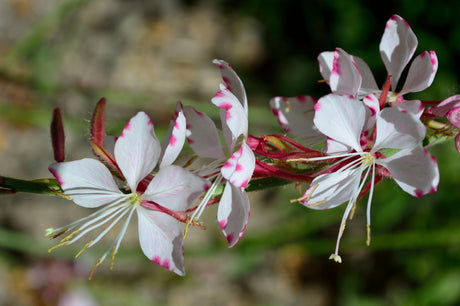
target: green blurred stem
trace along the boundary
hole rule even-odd
[[[32,181],[18,179],[7,177],[0,176],[0,194],[4,194],[20,192],[33,193],[47,194],[51,194],[56,195],[62,192],[59,183],[54,179],[50,179],[30,180]]]

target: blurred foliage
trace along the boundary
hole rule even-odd
[[[372,242],[370,247],[365,247],[364,199],[360,202],[354,220],[348,222],[341,247],[344,263],[338,266],[326,259],[334,248],[343,206],[329,211],[313,211],[287,200],[299,196],[292,185],[265,192],[257,205],[276,213],[274,220],[268,221],[265,231],[252,233],[250,224],[241,242],[228,253],[221,239],[217,238],[208,246],[187,246],[185,256],[205,260],[218,254],[230,255],[226,268],[230,276],[238,282],[274,265],[267,254],[275,251],[280,259],[279,265],[292,279],[295,286],[306,289],[313,284],[320,284],[331,292],[330,303],[340,305],[452,305],[460,304],[460,195],[458,187],[460,180],[460,158],[450,142],[431,149],[439,162],[441,181],[438,193],[416,199],[406,194],[393,182],[385,181],[376,188],[372,208]],[[291,96],[310,94],[318,97],[329,92],[327,85],[319,82],[320,77],[316,58],[320,52],[339,47],[366,60],[381,85],[387,73],[379,56],[378,45],[386,22],[392,14],[398,14],[407,20],[420,41],[416,54],[426,50],[435,50],[439,60],[438,73],[432,87],[411,97],[429,100],[439,100],[459,92],[460,44],[460,25],[457,21],[460,5],[459,1],[398,0],[374,2],[362,0],[299,1],[295,0],[220,0],[216,1],[183,1],[179,4],[191,7],[201,4],[213,5],[233,18],[249,17],[257,21],[262,30],[265,53],[263,59],[254,66],[237,69],[246,86],[250,101],[250,117],[254,118],[253,125],[269,125],[271,132],[280,130],[274,119],[268,124],[269,111],[267,101],[272,96]],[[107,96],[110,104],[134,108],[141,107],[149,98],[147,94],[117,89],[80,87],[79,84],[62,84],[54,73],[56,53],[63,52],[66,40],[56,47],[49,44],[50,39],[63,24],[70,29],[71,18],[86,1],[66,0],[55,8],[12,46],[1,61],[0,79],[14,82],[38,103],[13,103],[5,97],[0,103],[0,117],[19,124],[46,129],[51,115],[51,107],[64,92],[71,91],[90,101],[97,101],[100,96]],[[0,244],[3,249],[23,252],[33,256],[46,257],[46,246],[38,241],[32,242],[28,236],[3,229],[0,233]],[[133,304],[140,299],[121,288],[116,279],[95,281],[91,290],[101,300],[118,299],[118,303]],[[131,264],[127,260],[141,258],[140,249],[120,251],[119,266]],[[71,130],[87,131],[86,123],[79,118],[70,116],[64,119]],[[187,282],[160,273],[161,285],[157,291],[170,287],[170,283]],[[73,252],[69,250],[51,257],[71,258]],[[105,292],[104,281],[121,290]],[[123,125],[118,124],[108,128],[118,132]],[[16,65],[25,66],[29,68],[18,71]],[[193,272],[188,277],[193,280]],[[142,279],[151,279],[144,275]]]

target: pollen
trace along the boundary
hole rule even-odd
[[[362,155],[362,161],[363,165],[367,166],[371,166],[375,161],[375,156],[372,154],[368,152],[367,152]]]
[[[135,206],[136,205],[140,205],[141,201],[141,197],[140,195],[136,193],[132,193],[129,198],[129,202],[130,204]]]

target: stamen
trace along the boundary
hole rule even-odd
[[[102,262],[101,258],[99,258],[96,263],[93,267],[89,275],[88,280],[91,280],[94,273],[96,269],[100,264]]]
[[[70,230],[66,229],[55,234],[53,234],[56,230],[52,228],[50,228],[46,230],[45,236],[46,236],[51,240],[56,238],[68,232]]]
[[[216,189],[220,183],[222,176],[220,173],[215,180],[213,182],[211,186],[206,193],[204,197],[200,203],[197,208],[193,213],[187,223],[186,226],[184,233],[184,240],[185,238],[189,227],[192,222],[199,222],[197,221],[203,212],[208,202]]]
[[[330,254],[332,255],[328,258],[331,260],[333,260],[337,263],[342,263],[341,257],[337,254],[333,253],[335,254]]]
[[[90,245],[93,241],[92,239],[90,242],[89,242],[76,254],[75,259],[77,259]]]
[[[70,242],[66,241],[64,242],[63,242],[55,246],[50,248],[49,250],[48,248],[48,252],[50,253],[54,250],[62,246],[70,244]]]
[[[308,193],[299,198],[290,200],[290,203],[300,202],[305,200],[308,201],[313,193],[319,185],[320,184],[315,184],[317,185],[313,186],[311,192]],[[310,204],[309,206],[311,206]]]
[[[353,206],[352,208],[349,216],[349,220],[352,220],[354,216],[356,208],[356,201],[353,202]]]
[[[371,241],[371,229],[369,224],[367,224],[367,234],[366,245],[369,246]]]
[[[69,240],[74,236],[80,232],[81,232],[81,229],[78,229],[76,230],[68,235],[69,236],[64,237],[61,241],[62,242],[68,241]]]
[[[321,201],[315,202],[317,203],[308,204],[308,207],[315,207],[325,203],[326,201],[327,203],[327,200],[323,200]]]
[[[114,260],[116,253],[117,249],[116,251],[117,246],[114,246],[112,249],[110,263],[110,270],[113,270],[114,264]]]

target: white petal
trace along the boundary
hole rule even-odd
[[[181,276],[185,275],[183,248],[183,234],[178,224],[178,221],[166,214],[159,212],[149,210],[142,207],[137,208],[139,235],[139,239],[142,250],[147,258],[169,270]]]
[[[388,74],[392,76],[392,90],[396,91],[396,85],[404,68],[407,64],[413,55],[417,46],[418,42],[416,37],[409,25],[404,19],[397,15],[393,15],[386,24],[385,30],[380,43],[380,50],[381,56],[387,70]]]
[[[423,90],[429,87],[432,83],[434,79],[438,66],[438,61],[436,55],[434,51],[426,51],[421,54],[415,58],[410,67],[406,80],[402,89],[400,93],[402,95],[406,93],[413,92],[418,92]]]
[[[422,102],[419,100],[404,100],[406,101],[394,103],[392,106],[397,108],[404,112],[407,112],[414,115],[418,118],[420,118],[423,113],[425,109]]]
[[[301,96],[290,98],[282,97],[275,97],[270,100],[270,105],[273,112],[277,118],[284,131],[298,137],[306,139],[307,142],[311,144],[316,144],[325,140],[325,137],[317,129],[313,122],[314,113],[314,105],[316,101],[310,96]]]
[[[67,195],[77,204],[84,207],[92,208],[107,204],[126,197],[118,188],[114,180],[112,175],[105,165],[98,161],[93,159],[83,159],[75,161],[57,163],[50,165],[49,170],[56,178],[64,192]]]
[[[320,69],[320,72],[322,76],[325,81],[329,82],[331,75],[332,68],[334,57],[334,53],[335,55],[336,51],[326,51],[328,52],[323,52],[317,57]]]
[[[139,182],[153,170],[157,163],[161,150],[160,144],[154,133],[153,124],[147,115],[143,112],[139,112],[136,116],[133,117],[125,127],[121,135],[117,140],[115,146],[115,157],[116,161],[127,181],[132,191],[135,191]]]
[[[212,99],[212,103],[221,108],[220,114],[224,136],[228,147],[231,150],[233,150],[237,138],[241,135],[247,136],[248,130],[248,120],[247,113],[232,92],[227,89],[222,87],[220,92],[217,93]]]
[[[320,99],[315,106],[315,113],[314,122],[319,131],[336,141],[342,142],[343,144],[351,147],[358,152],[362,151],[359,139],[365,122],[366,112],[365,107],[362,102],[351,97],[342,96],[330,94]]]
[[[327,146],[326,153],[329,154],[337,154],[344,153],[352,151],[352,148],[340,142],[338,142],[330,138],[328,138],[327,141]]]
[[[184,112],[187,122],[187,137],[189,145],[198,156],[203,157],[207,157],[215,159],[223,159],[225,156],[222,150],[222,146],[220,140],[217,129],[214,123],[207,115],[197,111],[193,108],[189,106],[184,106]]]
[[[176,105],[176,110],[170,123],[168,130],[165,135],[162,141],[161,145],[162,149],[162,153],[160,159],[160,167],[171,165],[176,159],[180,153],[185,142],[186,132],[186,119],[183,112],[181,103],[179,101]]]
[[[253,172],[255,168],[255,157],[253,152],[246,143],[243,143],[240,149],[233,153],[223,166],[221,172],[223,177],[229,181],[232,184],[238,187],[246,188],[248,183],[252,176]]]
[[[215,64],[220,68],[221,75],[224,82],[226,86],[235,96],[244,108],[246,116],[248,115],[248,104],[245,90],[243,84],[240,79],[236,73],[232,68],[229,63],[222,60],[215,59],[213,62]]]
[[[375,144],[371,152],[376,152],[381,149],[385,148],[398,149],[411,149],[420,144],[424,137],[426,132],[426,129],[423,123],[414,115],[400,110],[394,107],[390,107],[382,110],[378,116],[376,124],[377,132]]]
[[[247,194],[242,188],[238,188],[227,182],[219,204],[217,217],[223,232],[226,237],[230,247],[234,246],[240,239],[246,227],[250,213],[249,200]]]
[[[208,189],[210,185],[208,181],[178,166],[172,165],[161,168],[154,178],[150,183],[142,196],[142,199],[152,201],[169,209],[177,211],[184,211],[188,208]]]
[[[304,196],[310,196],[306,200],[299,202],[306,206],[313,209],[328,209],[336,207],[345,202],[347,202],[356,195],[359,190],[356,190],[360,180],[362,172],[361,168],[354,169],[320,175],[314,179],[305,193]]]
[[[460,106],[460,95],[454,95],[444,100],[437,105],[428,109],[428,112],[434,115],[439,117],[443,117],[452,109],[459,108]]]
[[[408,193],[417,197],[421,196],[428,193],[436,192],[439,181],[439,172],[435,158],[429,154],[426,150],[419,146],[411,150],[403,150],[385,159],[377,160],[377,163],[382,165],[388,169],[399,186]]]
[[[363,99],[363,103],[366,105],[369,112],[368,116],[365,117],[367,118],[364,130],[370,130],[375,124],[377,115],[380,111],[379,101],[376,94],[374,94],[376,93],[365,96]]]
[[[361,75],[362,80],[361,84],[361,88],[360,91],[362,91],[364,95],[366,95],[377,90],[378,90],[378,86],[372,73],[372,72],[367,64],[364,60],[359,57],[355,56],[351,56],[358,69]]]
[[[353,60],[352,56],[347,53],[343,50],[338,47],[334,55],[330,80],[330,86],[332,92],[338,94],[351,95],[356,97],[361,86],[361,76],[359,71],[356,65]]]

